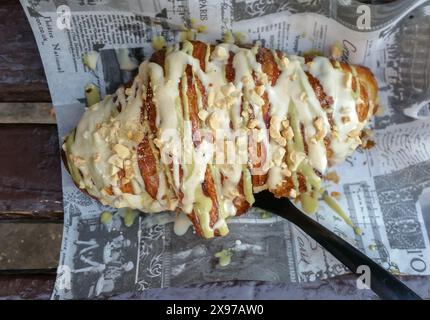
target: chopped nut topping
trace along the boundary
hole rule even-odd
[[[249,129],[253,129],[257,127],[258,125],[258,121],[255,119],[250,119],[250,121],[248,123],[248,127]]]
[[[131,96],[133,92],[133,89],[132,88],[128,88],[125,90],[125,94],[128,96]]]
[[[250,90],[248,91],[249,95],[249,101],[253,104],[260,107],[264,105],[264,101],[254,90]]]
[[[69,158],[71,159],[75,166],[79,167],[85,165],[86,162],[85,159],[79,156],[75,156],[72,154],[70,154]]]
[[[218,127],[218,122],[216,114],[216,112],[214,112],[208,116],[208,122],[209,126],[212,130],[216,130]]]
[[[112,176],[116,175],[120,170],[120,168],[116,167],[118,166],[112,165],[109,168],[109,174]]]
[[[339,134],[338,131],[334,130],[332,130],[331,134],[333,138],[339,138]]]
[[[345,106],[342,106],[340,110],[341,115],[342,114],[346,114],[350,112],[350,108]]]
[[[116,144],[113,148],[116,153],[117,153],[120,158],[124,159],[130,156],[130,150],[128,148],[121,144]]]
[[[133,132],[131,140],[137,143],[139,143],[143,140],[144,136],[144,135],[143,131],[140,130],[138,131]]]
[[[262,142],[264,138],[264,131],[260,129],[253,129],[256,139],[257,142]]]
[[[213,106],[215,99],[215,91],[211,90],[210,90],[208,95],[208,99],[207,102],[209,107]]]
[[[113,122],[113,124],[112,128],[116,130],[117,130],[119,129],[121,125],[120,121],[117,120]]]
[[[225,195],[227,199],[233,199],[240,195],[239,190],[238,192],[237,188],[229,188],[226,193]]]
[[[161,149],[163,146],[163,144],[161,140],[157,138],[153,140],[154,143],[157,148]]]
[[[242,80],[243,84],[247,84],[250,80],[249,76],[245,76],[247,75],[243,76],[241,80]]]
[[[330,56],[334,59],[338,59],[342,56],[343,52],[343,46],[340,44],[335,44],[330,47]]]
[[[296,151],[293,150],[290,155],[290,159],[292,163],[292,166],[291,171],[296,171],[297,169],[305,158],[306,158],[306,154],[304,152]]]
[[[345,124],[349,122],[350,122],[350,117],[348,116],[342,116],[341,119],[342,123]]]
[[[289,177],[291,177],[292,174],[290,170],[286,167],[284,168],[282,168],[281,172],[284,176]]]
[[[375,141],[374,141],[370,139],[363,141],[361,145],[362,147],[362,148],[366,149],[370,149],[374,147],[375,147],[376,144]]]
[[[285,148],[276,148],[275,152],[273,154],[273,161],[276,166],[281,166],[282,162],[283,162],[284,156],[286,152]]]
[[[207,111],[203,109],[198,112],[198,116],[200,120],[205,121],[209,115],[208,111]]]
[[[280,61],[281,62],[281,66],[286,69],[287,68],[288,68],[289,63],[289,59],[287,57],[283,57]]]
[[[101,157],[99,153],[97,153],[93,155],[93,161],[95,162],[99,162],[101,159]]]
[[[289,76],[290,81],[296,81],[298,77],[299,76],[295,73]]]
[[[224,98],[217,100],[214,105],[215,105],[215,107],[222,109],[223,109],[227,107],[227,103],[225,98]]]
[[[281,120],[279,117],[273,116],[270,121],[270,123],[269,134],[272,139],[280,145],[282,146],[286,146],[286,139],[282,136],[280,131],[281,129]]]
[[[334,191],[330,193],[331,196],[337,200],[339,200],[341,196],[341,193],[339,192]]]
[[[221,60],[226,60],[229,56],[229,54],[225,47],[220,46],[216,46],[213,52],[212,53],[212,58],[218,60],[223,61]]]
[[[331,181],[337,184],[339,183],[340,179],[336,172],[334,171],[330,171],[332,172],[328,172],[324,177],[326,180]]]
[[[123,168],[123,162],[121,158],[116,154],[112,155],[108,160],[108,163],[118,167],[121,168]]]
[[[283,120],[281,123],[284,129],[287,129],[290,125],[289,120]]]
[[[314,126],[317,131],[319,131],[323,130],[323,121],[322,117],[319,117],[314,120]]]
[[[134,172],[132,167],[130,166],[126,166],[124,170],[125,172],[125,177],[128,179],[132,179],[134,176]]]
[[[348,137],[353,138],[359,137],[361,132],[360,130],[351,130],[347,135]]]
[[[317,132],[314,137],[317,141],[320,141],[324,139],[325,135],[323,131],[317,131]]]
[[[225,96],[229,96],[233,94],[235,92],[236,88],[233,83],[229,82],[228,84],[221,87],[221,91]]]
[[[351,88],[352,84],[352,74],[348,72],[344,76],[344,83],[345,87],[350,88]]]
[[[255,90],[258,95],[261,96],[263,95],[265,91],[265,87],[262,85],[258,86],[256,86]]]
[[[305,102],[307,100],[307,96],[306,92],[303,92],[300,94],[300,98],[299,96],[300,101]]]
[[[231,95],[232,96],[227,96],[225,99],[227,108],[231,108],[236,102],[237,101],[235,97]]]
[[[288,128],[282,131],[282,136],[288,141],[289,141],[294,138],[294,132],[292,128],[290,127],[288,127]]]

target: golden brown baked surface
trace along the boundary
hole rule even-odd
[[[151,212],[170,210],[186,213],[198,234],[207,237],[226,234],[229,230],[225,222],[229,217],[244,214],[252,204],[252,193],[268,188],[276,197],[289,197],[314,203],[319,195],[321,179],[327,167],[340,162],[359,145],[362,129],[377,107],[377,82],[369,69],[315,56],[296,57],[258,46],[212,45],[196,41],[155,52],[141,67],[135,81],[101,103],[89,109],[75,132],[67,138],[64,148],[64,161],[78,187],[104,203],[116,207],[130,207]],[[197,157],[217,148],[216,130],[244,132],[246,161],[241,163],[196,162]],[[190,142],[192,164],[179,161],[171,151],[175,144],[162,135],[171,129],[177,130],[181,139],[185,139],[188,133],[197,138]],[[163,154],[167,154],[171,161],[163,161]],[[239,146],[237,135],[231,142]]]

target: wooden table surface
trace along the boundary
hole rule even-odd
[[[43,68],[33,35],[19,2],[15,0],[2,0],[0,6],[0,205],[0,299],[48,299],[53,287],[61,242],[62,226],[62,197],[60,169],[59,142],[47,84]],[[291,285],[286,296],[293,298],[317,298],[346,299],[371,298],[372,294],[365,294],[356,290],[354,277],[345,276],[302,285]],[[406,283],[426,298],[430,298],[430,280],[426,277],[404,277]],[[191,286],[170,291],[166,297],[174,298],[193,297],[199,289]],[[257,288],[263,284],[256,283]]]

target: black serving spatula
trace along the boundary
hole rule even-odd
[[[381,299],[394,300],[422,300],[419,296],[389,272],[350,244],[311,218],[300,210],[287,198],[275,198],[269,191],[265,191],[255,194],[254,206],[271,212],[293,223],[305,232],[347,267],[353,273],[357,275],[362,275],[357,272],[358,266],[368,266],[370,270],[370,287]]]

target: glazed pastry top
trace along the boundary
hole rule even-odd
[[[313,57],[290,56],[255,45],[247,47],[226,43],[215,45],[187,41],[182,44],[156,52],[151,59],[142,63],[138,74],[130,86],[119,88],[116,93],[87,109],[74,132],[68,136],[63,147],[69,170],[77,186],[104,203],[118,208],[128,207],[147,212],[174,210],[188,215],[197,231],[205,237],[227,234],[228,230],[226,219],[244,212],[252,205],[254,192],[268,189],[277,196],[286,196],[301,200],[304,208],[312,211],[319,195],[322,176],[329,166],[341,162],[361,144],[361,132],[376,107],[377,85],[370,71],[363,67],[350,65],[319,56]]]

